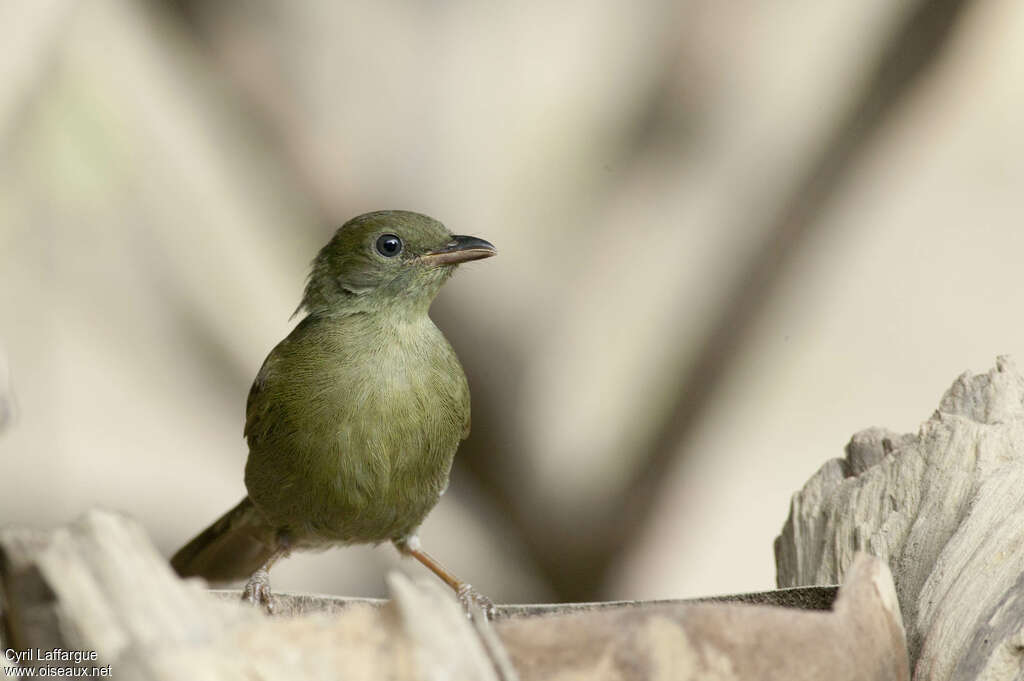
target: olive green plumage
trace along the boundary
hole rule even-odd
[[[294,544],[332,542],[375,542],[401,538],[414,530],[437,502],[445,486],[458,442],[469,430],[470,401],[466,380],[453,350],[426,314],[410,315],[404,310],[391,313],[338,315],[327,313],[312,313],[271,353],[258,375],[249,396],[245,434],[250,445],[245,480],[250,497],[274,525],[288,529]]]
[[[362,215],[345,224],[315,258],[300,308],[308,314],[267,356],[249,392],[244,433],[250,449],[244,477],[249,497],[182,549],[171,561],[178,573],[223,581],[249,576],[276,548],[277,537],[287,536],[289,548],[317,549],[336,544],[397,541],[412,535],[445,490],[457,444],[470,433],[470,397],[465,375],[453,350],[426,312],[457,263],[494,254],[491,245],[471,237],[453,237],[441,223],[422,215],[401,211],[384,211]]]

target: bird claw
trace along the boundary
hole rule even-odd
[[[462,605],[466,613],[467,618],[472,619],[474,608],[480,608],[486,620],[493,620],[497,612],[494,603],[488,598],[473,588],[471,584],[466,583],[461,585],[456,593],[458,599]]]
[[[264,569],[259,569],[249,579],[246,584],[242,593],[241,599],[255,606],[262,606],[268,614],[273,614],[274,609],[268,571]]]

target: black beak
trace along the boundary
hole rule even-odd
[[[494,246],[485,240],[472,236],[454,235],[449,243],[440,249],[426,253],[420,256],[420,260],[431,266],[453,265],[494,256],[497,252]]]

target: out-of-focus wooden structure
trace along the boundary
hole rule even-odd
[[[415,584],[395,572],[390,579],[392,602],[308,596],[276,596],[274,617],[239,601],[237,592],[206,593],[199,582],[178,580],[135,522],[116,514],[94,510],[70,526],[47,532],[10,528],[0,533],[0,583],[2,587],[4,648],[19,651],[95,651],[97,658],[78,665],[109,669],[116,678],[146,680],[169,679],[461,679],[467,681],[511,681],[515,679],[609,679],[746,678],[771,679],[899,680],[909,678],[903,630],[892,580],[884,563],[865,555],[854,565],[830,612],[833,589],[800,589],[698,602],[641,602],[547,606],[503,606],[493,624],[474,611],[469,619],[448,591],[433,580]],[[24,666],[70,668],[69,661],[40,661],[38,654]],[[817,606],[817,611],[781,605]]]

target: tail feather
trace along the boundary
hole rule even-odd
[[[213,583],[226,583],[247,579],[270,557],[274,550],[275,532],[255,507],[248,495],[237,505],[180,549],[171,559],[171,565],[180,577],[200,576]]]

